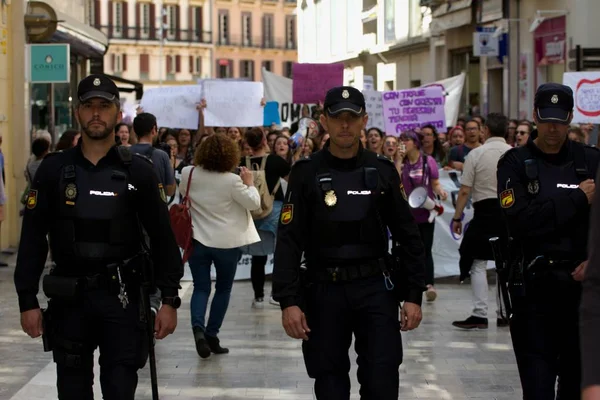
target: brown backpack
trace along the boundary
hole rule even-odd
[[[280,181],[279,179],[272,193],[269,190],[266,178],[266,173],[265,168],[268,156],[262,156],[261,164],[251,163],[251,157],[247,156],[245,160],[246,167],[252,172],[254,180],[254,185],[257,189],[259,193],[261,201],[260,209],[250,211],[254,220],[259,220],[265,218],[271,214],[273,207],[274,197],[280,186]]]

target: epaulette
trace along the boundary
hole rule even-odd
[[[378,160],[389,164],[393,166],[395,166],[394,162],[385,156],[380,154],[377,154],[377,158]]]
[[[515,152],[517,152],[520,147],[513,147],[505,152],[501,155],[498,161],[498,165],[503,161],[508,154]]]
[[[587,149],[590,149],[596,151],[596,152],[600,151],[600,148],[599,148],[596,146],[591,145],[587,144],[586,144],[583,146]]]
[[[312,160],[310,155],[308,156],[307,156],[300,158],[297,160],[296,160],[295,164],[297,164],[303,162],[307,162]]]
[[[133,155],[138,157],[142,159],[148,163],[152,165],[153,165],[153,161],[148,157],[142,154],[136,153],[132,153]]]

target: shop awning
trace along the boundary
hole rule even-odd
[[[118,88],[120,92],[130,93],[135,92],[136,94],[136,99],[139,100],[142,98],[143,92],[143,84],[139,82],[125,79],[121,77],[109,75],[105,75],[116,83]],[[124,87],[118,84],[123,84],[133,86],[131,87]]]
[[[56,30],[49,41],[55,43],[69,43],[72,53],[82,56],[86,58],[91,58],[104,56],[108,48],[109,42],[105,34],[98,30],[70,16],[55,10],[59,22]]]

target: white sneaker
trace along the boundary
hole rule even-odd
[[[271,296],[269,302],[272,305],[276,306],[280,306],[280,303],[277,301]]]
[[[254,299],[252,303],[252,307],[258,309],[263,309],[264,307],[264,299],[262,298],[257,298],[259,299]]]

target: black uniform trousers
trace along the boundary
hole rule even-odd
[[[402,361],[402,341],[401,341],[398,304],[393,292],[386,289],[382,274],[371,278],[342,282],[314,283],[306,289],[306,301],[305,312],[310,330],[309,340],[303,342],[303,353],[308,375],[315,380],[315,393],[318,400],[349,400],[351,387],[349,375],[350,367],[349,350],[354,332],[358,369],[358,380],[361,386],[360,393],[362,400],[397,400],[399,387],[399,367]]]
[[[51,299],[48,307],[52,320],[53,357],[57,365],[57,382],[58,396],[60,400],[93,400],[93,386],[94,378],[93,369],[94,351],[99,346],[100,381],[104,400],[134,400],[138,381],[137,370],[144,367],[148,354],[148,342],[145,326],[140,319],[139,294],[128,290],[130,304],[124,309],[116,294],[110,293],[104,289],[85,292],[77,301]]]
[[[580,382],[581,378],[578,311],[581,293],[581,284],[573,280],[570,274],[577,265],[572,268],[549,270],[538,272],[533,276],[529,275],[526,279],[526,293],[523,303],[515,307],[510,328],[523,391],[523,400],[568,400],[580,398]],[[557,377],[559,387],[556,389]]]

